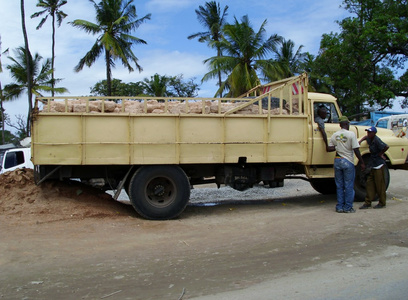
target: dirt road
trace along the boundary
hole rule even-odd
[[[334,212],[335,196],[324,196],[313,191],[305,181],[285,182],[285,187],[270,191],[271,199],[251,201],[251,195],[242,203],[224,200],[221,205],[211,206],[189,205],[179,219],[170,221],[149,221],[139,218],[130,206],[114,202],[107,197],[97,197],[75,186],[67,190],[60,186],[47,186],[38,191],[36,187],[18,189],[21,194],[13,198],[13,203],[4,203],[5,195],[18,194],[10,188],[2,190],[0,224],[0,299],[194,299],[353,299],[350,294],[359,299],[383,299],[381,295],[363,287],[386,285],[389,299],[398,299],[398,295],[406,295],[408,291],[408,200],[406,171],[391,171],[391,183],[387,196],[387,209],[358,211],[354,214],[339,214]]]

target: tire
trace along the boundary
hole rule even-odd
[[[310,182],[312,187],[318,192],[325,195],[332,194],[336,194],[336,186],[334,178],[325,178],[321,179],[311,179]]]
[[[365,200],[366,192],[366,182],[369,172],[363,172],[361,171],[360,162],[356,167],[356,175],[354,187],[355,193],[355,201],[357,202],[361,202]],[[387,165],[385,164],[383,167],[386,186],[386,190],[388,189],[390,181],[390,175],[389,170]],[[365,164],[367,165],[368,161],[368,157],[364,157]],[[375,200],[379,200],[377,195]]]
[[[174,166],[145,166],[138,169],[131,178],[129,188],[129,197],[132,205],[139,215],[147,219],[161,220],[172,219],[180,215],[185,208],[190,198],[190,183],[185,173],[180,167]]]

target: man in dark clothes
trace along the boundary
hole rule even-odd
[[[382,141],[377,135],[376,137],[377,130],[375,126],[370,128],[366,129],[367,135],[362,138],[359,142],[360,144],[364,141],[368,142],[370,153],[371,153],[368,165],[371,170],[368,176],[366,184],[366,192],[365,203],[359,209],[365,209],[369,208],[377,195],[379,196],[379,203],[372,208],[386,208],[386,186],[384,174],[384,167],[386,163],[384,154],[390,147]]]
[[[326,108],[322,105],[323,106],[319,106],[319,108],[317,112],[317,116],[315,117],[315,121],[318,125],[318,128],[322,135],[326,148],[327,151],[328,147],[328,144],[327,135],[325,131],[325,125],[324,120],[325,120],[327,116],[327,112]]]

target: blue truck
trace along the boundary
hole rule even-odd
[[[369,113],[370,117],[365,120],[361,121],[353,121],[350,123],[354,125],[367,126],[375,126],[377,122],[380,118],[391,116],[393,115],[404,114],[404,112],[383,111],[382,111],[373,111]]]

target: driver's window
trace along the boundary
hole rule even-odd
[[[332,102],[330,105],[330,113],[331,123],[339,123],[339,116],[335,106]]]
[[[320,118],[324,120],[324,123],[327,123],[328,119],[330,115],[330,106],[326,103],[314,103],[314,119],[316,123],[318,118]]]
[[[324,123],[338,123],[339,117],[339,116],[336,109],[334,104],[332,103],[328,103],[320,102],[318,103],[314,103],[314,118],[316,121],[316,117],[321,116],[324,121]]]

